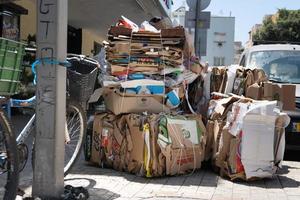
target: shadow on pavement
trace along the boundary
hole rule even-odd
[[[113,192],[106,189],[98,188],[95,187],[97,183],[95,180],[87,178],[66,178],[65,181],[65,185],[71,185],[74,187],[83,187],[87,189],[88,189],[90,198],[96,196],[98,200],[105,199],[109,199],[111,200],[119,198],[121,196],[118,194]]]

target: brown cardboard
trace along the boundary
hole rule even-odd
[[[166,162],[166,175],[173,175],[184,174],[190,171],[192,171],[200,168],[201,166],[201,162],[202,154],[204,154],[203,150],[200,146],[196,145],[188,148],[174,149],[169,145],[168,145],[166,149],[167,149]]]
[[[101,163],[101,159],[103,155],[102,156],[99,149],[104,148],[108,150],[105,154],[111,154],[112,146],[112,140],[113,130],[114,132],[113,126],[110,122],[114,119],[114,116],[109,114],[98,114],[100,115],[95,115],[93,127],[93,132],[91,160],[89,161],[91,162],[98,165]],[[107,142],[104,147],[103,141],[103,137],[104,131],[106,135],[107,134]]]
[[[151,158],[152,166],[151,173],[153,177],[162,176],[165,174],[165,158],[161,152],[161,150],[157,142],[158,138],[158,134],[159,132],[157,122],[159,119],[159,115],[151,115],[149,118],[150,129],[151,133]]]
[[[223,164],[228,157],[229,157],[230,147],[231,140],[233,137],[228,131],[228,129],[224,128],[222,131],[220,141],[219,150],[216,159],[216,166],[220,167],[221,169],[223,166]]]
[[[283,103],[283,110],[295,110],[296,108],[295,100],[296,100],[295,94],[296,90],[296,86],[291,84],[285,84],[287,85],[282,85],[282,93],[281,100]]]
[[[118,42],[120,43],[115,43],[114,49],[117,53],[118,51],[118,54],[126,54],[126,55],[130,54],[130,46],[129,42]]]
[[[116,91],[112,90],[111,91],[103,95],[105,103],[107,109],[111,111],[116,115],[118,115],[124,113],[142,113],[146,111],[149,113],[154,113],[167,112],[171,111],[163,104],[164,97],[159,95],[142,95],[126,94],[122,94]]]
[[[211,158],[212,154],[212,149],[214,137],[214,121],[209,120],[207,123],[206,127],[207,143],[206,141],[205,152],[205,160],[209,160]]]
[[[236,173],[236,164],[237,152],[239,140],[238,138],[232,138],[230,142],[230,150],[229,154],[228,163],[229,164],[231,173]]]
[[[201,144],[202,140],[205,139],[204,143],[205,141],[206,143],[206,129],[202,121],[200,116],[192,115],[187,115],[186,114],[185,119],[179,120],[181,119],[174,119],[181,121],[181,123],[186,120],[191,121],[195,121],[197,126],[196,129],[198,129],[200,135],[198,139],[198,141],[194,141],[194,145],[193,143],[190,139],[192,138],[190,137],[185,137],[184,130],[184,129],[181,124],[174,123],[174,124],[167,123],[167,125],[168,133],[172,141],[172,148],[176,149],[177,148],[187,147],[191,147],[195,145],[195,143],[197,144]],[[197,133],[191,133],[189,133],[194,135],[195,134],[197,135]]]
[[[225,121],[221,121],[215,120],[214,123],[214,131],[213,148],[213,153],[212,158],[215,159],[216,155],[219,150],[219,147],[221,135],[223,128],[224,127],[226,123]]]
[[[250,86],[246,89],[246,97],[248,97],[255,100],[261,100],[263,95],[263,87],[259,85],[256,83]]]
[[[144,155],[143,153],[144,149],[144,139],[143,130],[140,129],[141,125],[141,120],[139,115],[129,114],[131,115],[126,115],[126,122],[128,126],[132,143],[132,149],[130,150],[131,158],[132,160],[137,161],[143,163]]]
[[[296,86],[292,84],[281,84],[277,83],[265,82],[264,85],[264,99],[269,100],[274,100],[281,101],[283,105],[283,110],[295,110],[296,106],[295,102],[295,98]]]
[[[200,75],[203,70],[203,67],[199,64],[201,63],[192,63],[190,66],[190,70],[195,73],[199,75]]]

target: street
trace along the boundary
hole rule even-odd
[[[300,199],[300,162],[286,161],[283,163],[283,167],[276,176],[272,179],[261,180],[252,182],[234,182],[220,177],[210,169],[208,163],[201,169],[192,174],[174,177],[166,177],[150,179],[139,177],[123,172],[116,171],[111,169],[102,169],[98,167],[87,165],[82,155],[69,175],[65,179],[65,183],[75,187],[82,186],[88,189],[91,200],[128,199],[174,199],[225,200],[240,200],[244,199],[267,200],[296,200]],[[30,196],[31,192],[32,177],[31,156],[30,156],[26,167],[21,174],[20,183],[20,188],[25,191],[25,195]],[[19,131],[29,118],[29,116],[24,116],[18,115],[13,117],[16,131]],[[30,146],[30,137],[27,143]]]

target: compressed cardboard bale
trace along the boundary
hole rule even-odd
[[[206,129],[199,116],[195,115],[190,115],[188,116],[184,116],[184,118],[179,118],[168,116],[163,117],[160,121],[159,125],[160,131],[158,142],[159,146],[160,144],[161,151],[166,158],[166,175],[170,175],[183,174],[192,171],[201,167],[201,163],[204,159],[205,154],[206,134]]]
[[[94,118],[93,131],[92,149],[91,158],[90,162],[96,164],[101,165],[101,163],[104,163],[109,166],[112,166],[112,160],[108,158],[112,155],[112,137],[114,129],[113,124],[115,117],[114,115],[106,113],[103,114],[96,114]]]

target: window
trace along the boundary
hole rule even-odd
[[[214,57],[214,66],[224,66],[225,64],[225,57]]]
[[[244,54],[240,62],[240,66],[246,67],[245,66],[245,56]]]

